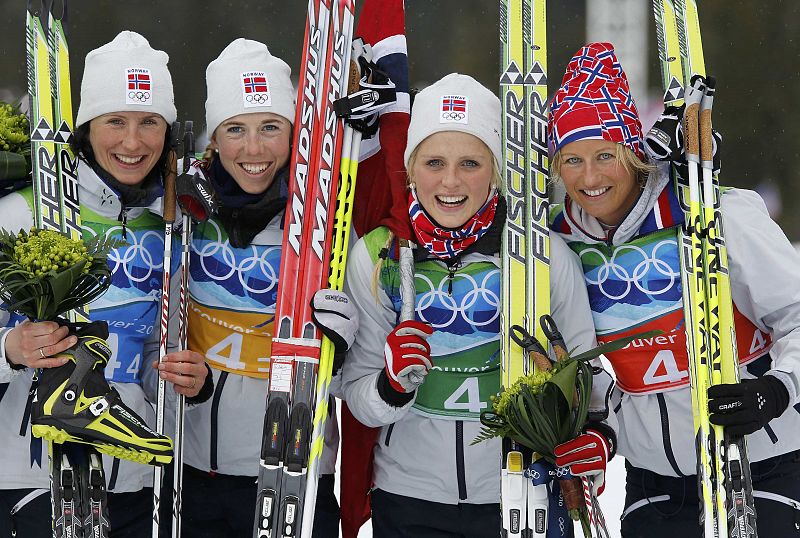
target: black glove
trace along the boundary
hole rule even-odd
[[[765,375],[753,380],[745,380],[736,384],[726,384],[713,386],[708,389],[710,419],[711,423],[724,426],[727,433],[733,436],[741,436],[753,433],[764,427],[771,420],[781,415],[789,405],[789,393],[784,384],[776,377],[769,375]]]
[[[668,105],[648,132],[645,138],[645,152],[652,161],[668,161],[672,163],[680,177],[688,179],[688,168],[684,152],[683,119],[685,104],[678,107]],[[719,174],[721,166],[721,150],[722,136],[717,131],[713,131],[713,174]],[[693,78],[692,83],[700,83],[703,79]]]
[[[347,352],[352,345],[358,330],[359,321],[358,312],[345,292],[329,289],[321,289],[315,293],[311,303],[313,321],[323,334],[331,340],[335,349],[333,367],[333,375],[336,375],[342,366]]]

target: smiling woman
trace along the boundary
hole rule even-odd
[[[676,193],[677,171],[673,178],[670,162],[648,163],[644,148],[645,139],[626,76],[610,43],[591,43],[581,48],[570,62],[549,110],[549,140],[554,172],[563,179],[568,196],[553,213],[553,228],[562,236],[581,263],[598,340],[606,341],[651,329],[662,330],[669,338],[657,337],[606,355],[615,371],[617,386],[611,397],[610,425],[618,421],[619,452],[626,458],[626,496],[620,536],[663,538],[700,535],[697,468],[693,415],[697,410],[690,389],[690,361],[687,349],[687,327],[701,322],[685,314],[684,295],[696,302],[699,287],[682,279],[680,249],[686,217]],[[778,226],[770,219],[762,199],[750,190],[721,188],[714,218],[723,221],[733,308],[728,310],[735,329],[734,356],[719,351],[738,362],[742,382],[713,385],[708,391],[709,422],[725,426],[725,439],[747,435],[759,535],[768,536],[795,536],[800,486],[800,417],[792,405],[798,401],[800,363],[795,349],[800,345],[800,259]],[[726,337],[718,320],[707,329],[712,345]],[[712,321],[723,308],[715,306],[707,317]],[[677,147],[672,157],[684,153]]]
[[[10,536],[14,527],[20,536],[46,536],[52,534],[47,466],[47,446],[30,437],[27,409],[33,409],[33,421],[55,420],[49,407],[31,406],[32,371],[40,372],[35,402],[46,402],[56,398],[69,399],[70,387],[80,386],[80,409],[57,417],[75,429],[79,423],[85,438],[104,423],[108,444],[136,452],[160,450],[152,455],[162,464],[170,461],[172,441],[140,425],[156,426],[150,394],[154,394],[159,374],[152,364],[158,357],[158,331],[156,323],[163,268],[164,232],[161,209],[169,123],[177,119],[167,53],[153,49],[145,38],[135,32],[123,31],[111,41],[87,54],[81,86],[81,100],[72,147],[79,160],[77,171],[81,221],[84,237],[111,237],[121,244],[107,255],[112,286],[89,305],[90,324],[67,325],[65,321],[24,321],[16,314],[7,315],[0,331],[0,383],[7,383],[0,409],[0,504],[17,509],[0,511],[0,536]],[[146,465],[104,456],[110,522],[114,536],[150,536],[151,528],[153,470]],[[161,376],[193,403],[211,395],[210,375],[200,354],[182,351],[161,367]],[[33,192],[29,187],[0,199],[0,228],[13,232],[33,227]],[[108,413],[84,426],[81,408],[106,406]],[[107,351],[97,360],[88,346],[99,341]]]
[[[221,204],[216,215],[195,227],[192,240],[188,348],[204,355],[213,372],[217,388],[213,401],[187,409],[185,426],[188,438],[195,440],[185,446],[183,502],[183,532],[185,536],[252,536],[256,511],[257,479],[264,422],[265,399],[269,389],[270,352],[275,331],[274,317],[282,253],[284,213],[288,194],[289,161],[295,106],[289,66],[262,43],[239,38],[228,45],[206,68],[206,121],[211,140],[202,160],[195,162],[193,173],[206,174]],[[314,538],[335,538],[338,534],[338,506],[333,490],[333,476],[337,447],[332,432],[338,426],[330,419],[321,466],[314,529]]]

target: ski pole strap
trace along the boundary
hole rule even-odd
[[[712,127],[712,109],[716,82],[714,77],[706,77],[706,88],[700,104],[699,130],[700,142],[700,152],[701,164],[703,168],[714,169],[714,148],[714,139]]]
[[[538,340],[533,336],[523,327],[519,325],[512,325],[510,328],[510,336],[531,358],[538,367],[549,371],[552,367],[552,361],[547,357],[547,352]]]
[[[568,480],[574,478],[567,468],[558,467],[542,459],[540,459],[527,467],[523,475],[532,481],[534,486],[547,485],[549,490],[548,501],[548,520],[546,538],[563,538],[562,528],[571,523],[570,517],[564,501],[559,480]]]

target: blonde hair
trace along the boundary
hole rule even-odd
[[[644,186],[650,173],[656,170],[656,166],[643,161],[628,147],[616,142],[615,155],[616,162],[623,167],[625,171],[634,176],[640,186]],[[564,181],[560,174],[560,170],[562,165],[561,150],[559,150],[554,156],[550,164],[550,178],[552,182]]]

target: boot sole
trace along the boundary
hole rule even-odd
[[[62,444],[66,442],[74,442],[93,446],[100,452],[116,458],[129,460],[140,464],[163,465],[169,464],[174,457],[170,454],[159,454],[143,449],[137,449],[111,444],[96,440],[85,439],[77,436],[55,426],[39,425],[32,425],[32,435],[57,444]]]

